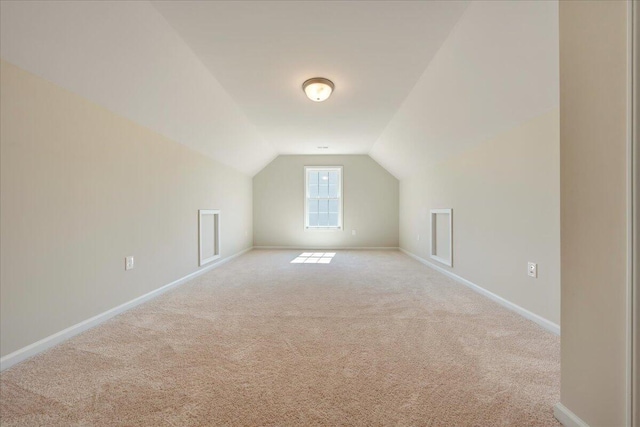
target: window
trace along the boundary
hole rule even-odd
[[[342,167],[333,167],[305,167],[305,228],[310,230],[317,229],[342,229]]]

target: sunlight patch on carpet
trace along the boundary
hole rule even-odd
[[[336,253],[329,252],[325,253],[311,252],[304,252],[289,263],[302,264],[329,264],[332,260]]]

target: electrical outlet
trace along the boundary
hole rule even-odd
[[[125,259],[125,270],[130,270],[134,268],[134,257],[132,256],[127,256]]]
[[[356,230],[352,230],[352,236],[356,236]]]
[[[537,278],[537,272],[538,274],[537,267],[537,263],[529,262],[528,263],[528,276],[532,277]]]

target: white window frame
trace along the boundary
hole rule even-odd
[[[343,166],[304,166],[304,189],[303,193],[304,195],[303,199],[304,207],[304,229],[307,231],[339,231],[343,229],[343,210],[344,205],[343,184]],[[308,174],[311,171],[338,171],[338,197],[339,201],[338,206],[339,211],[338,214],[338,227],[330,226],[309,226],[308,220],[309,222],[308,201],[309,197]]]

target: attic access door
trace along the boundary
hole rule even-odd
[[[199,265],[202,266],[215,260],[220,258],[220,241],[219,237],[220,221],[220,210],[206,209],[208,210],[199,210],[199,218],[198,222],[199,234]]]
[[[430,257],[439,262],[450,267],[452,266],[453,261],[452,257],[453,253],[452,229],[453,225],[452,220],[452,209],[449,208],[445,209],[431,209],[430,213],[431,219],[431,252]]]

